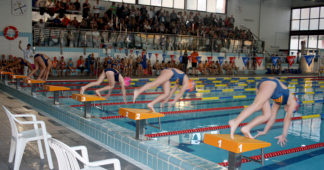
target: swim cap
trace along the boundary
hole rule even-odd
[[[194,80],[190,79],[189,78],[189,83],[188,87],[187,92],[191,92],[195,90],[195,84]]]
[[[129,77],[124,77],[124,82],[126,87],[130,86],[131,78]]]

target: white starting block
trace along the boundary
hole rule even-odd
[[[145,140],[145,126],[149,124],[147,124],[147,119],[164,117],[164,114],[154,112],[150,110],[144,109],[123,108],[122,108],[119,109],[119,114],[130,119],[135,120],[136,120],[136,134],[135,138],[138,140]]]
[[[17,90],[21,89],[20,85],[20,83],[21,85],[20,80],[25,78],[28,76],[20,75],[12,75],[12,74],[9,76],[13,77],[11,78],[16,80],[16,88]]]
[[[37,86],[38,86],[45,83],[47,82],[42,80],[37,80],[27,79],[24,81],[28,84],[31,84],[31,95],[35,97],[36,95],[36,90]]]
[[[84,103],[84,117],[87,118],[91,118],[90,112],[91,114],[91,107],[92,103],[90,102],[98,101],[102,101],[106,100],[106,98],[97,96],[95,95],[76,94],[72,94],[72,99],[79,101]]]
[[[271,146],[271,143],[249,138],[243,136],[237,135],[234,136],[234,140],[233,138],[232,140],[229,134],[205,134],[204,137],[204,143],[226,150],[229,152],[228,161],[229,164],[228,169],[231,170],[240,170],[241,166],[242,158],[244,158],[252,161],[257,162],[263,165],[264,163],[264,148],[267,147]],[[261,160],[255,160],[248,157],[242,156],[242,153],[254,150],[256,150],[257,149],[261,149]]]
[[[44,88],[46,91],[52,92],[54,93],[53,97],[54,95],[54,104],[57,105],[59,104],[59,92],[67,91],[71,89],[70,88],[62,86],[61,86],[45,85]]]

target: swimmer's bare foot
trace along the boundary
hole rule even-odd
[[[138,89],[135,89],[134,91],[133,102],[134,104],[139,94]]]
[[[95,92],[97,96],[102,97],[99,91],[96,90]]]
[[[147,107],[154,112],[156,112],[153,106],[154,105],[148,104]]]
[[[84,92],[85,88],[83,87],[81,87],[80,90],[80,94],[84,94]]]
[[[235,125],[235,121],[234,120],[230,120],[228,123],[230,127],[230,135],[233,140],[234,138],[234,134],[237,127],[237,125]]]
[[[250,130],[246,127],[245,126],[241,128],[241,132],[243,133],[245,137],[252,138],[254,137],[250,134]]]

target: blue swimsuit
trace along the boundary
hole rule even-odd
[[[114,72],[115,81],[118,82],[119,82],[119,71],[118,73],[115,69],[110,68],[104,69],[105,74],[107,71],[110,71]]]
[[[36,54],[34,57],[34,59],[40,56],[43,60],[47,68],[48,64],[48,59],[44,59],[46,58],[44,56],[40,54]]]
[[[24,59],[21,59],[21,60],[20,64],[25,66],[29,66],[28,65],[25,61],[24,63]]]
[[[289,95],[289,89],[283,89],[280,83],[277,79],[271,79],[268,78],[261,80],[257,87],[258,90],[262,82],[267,81],[272,81],[276,83],[277,85],[277,86],[274,91],[271,97],[272,100],[276,103],[280,105],[286,105],[288,101]]]
[[[179,73],[174,69],[172,69],[173,73],[173,75],[170,79],[170,81],[175,81],[181,85],[183,84],[183,79],[186,74],[185,73],[181,74]]]

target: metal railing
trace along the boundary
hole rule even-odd
[[[217,39],[205,37],[170,34],[147,33],[129,32],[106,31],[102,31],[82,29],[72,29],[52,27],[40,28],[33,26],[33,38],[34,46],[59,47],[74,47],[97,48],[129,48],[153,50],[193,50],[213,52],[222,52],[245,53],[249,54],[254,53],[259,53],[263,51],[262,41],[248,40],[242,40],[226,38]]]

